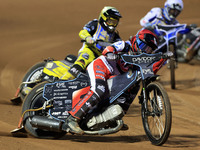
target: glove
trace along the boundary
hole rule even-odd
[[[87,44],[92,45],[93,45],[95,41],[94,40],[91,36],[89,36],[85,38]]]
[[[107,58],[107,59],[112,60],[116,60],[118,58],[116,54],[112,53],[108,53],[106,54]]]
[[[191,25],[187,25],[186,28],[189,28],[191,30],[195,29],[196,27],[197,29],[197,25],[195,24],[189,24]]]
[[[174,55],[173,52],[169,51],[165,53],[164,54],[164,58],[168,58]]]
[[[102,55],[107,56],[107,53],[113,53],[114,55],[115,51],[115,48],[112,46],[108,46],[103,50]]]
[[[150,30],[150,31],[154,31],[155,27],[156,29],[156,24],[147,23],[144,28]]]
[[[62,80],[71,80],[75,78],[75,76],[73,76],[68,70],[64,75],[59,78]]]

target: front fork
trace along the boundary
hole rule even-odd
[[[143,106],[146,113],[147,111],[147,103],[148,97],[146,89],[146,84],[143,80],[142,82],[142,88],[140,96],[138,96],[139,100],[139,102],[142,106],[142,108]]]

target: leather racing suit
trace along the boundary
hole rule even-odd
[[[89,64],[95,59],[102,54],[102,50],[103,51],[105,47],[100,46],[98,43],[94,43],[93,45],[87,44],[85,41],[78,53],[78,57],[74,64],[73,65],[69,70],[69,71],[74,77],[74,78],[78,75],[80,71],[84,71],[88,65]],[[84,40],[88,37],[91,36],[94,40],[95,41],[100,39],[101,40],[111,43],[121,40],[121,39],[117,31],[110,33],[103,28],[100,24],[97,19],[95,19],[93,20],[88,22],[79,33],[80,38]],[[65,74],[62,78],[62,79],[70,79],[67,77],[65,78]]]
[[[91,85],[89,90],[82,100],[80,100],[72,109],[69,113],[74,117],[78,119],[82,119],[88,112],[90,110],[100,102],[104,99],[105,93],[107,88],[107,78],[108,80],[111,76],[115,76],[118,75],[123,72],[128,71],[128,70],[124,64],[120,59],[116,59],[115,55],[119,52],[127,52],[130,50],[130,46],[127,42],[121,41],[117,42],[116,42],[110,46],[106,47],[101,56],[96,59],[91,63],[89,64],[87,68],[87,72],[89,76],[90,82]],[[139,87],[138,86],[135,90],[135,92],[131,97],[131,99],[126,100],[120,103],[124,103],[121,106],[125,113],[134,99],[137,94]],[[164,61],[162,58],[161,60],[157,62],[152,65],[153,70],[155,73],[159,70],[162,65]]]

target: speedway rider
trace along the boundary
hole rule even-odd
[[[121,74],[119,73],[128,71],[127,66],[123,62],[117,55],[120,52],[125,52],[133,54],[146,53],[150,53],[157,48],[157,38],[155,34],[150,31],[146,29],[141,29],[143,30],[138,31],[137,35],[133,37],[130,41],[119,41],[114,43],[110,46],[108,46],[103,50],[102,55],[89,64],[87,68],[87,72],[89,76],[91,85],[89,90],[87,94],[75,105],[69,113],[70,114],[63,125],[62,129],[70,132],[78,134],[83,134],[84,132],[79,126],[78,122],[88,113],[88,111],[95,107],[102,100],[105,95],[105,90],[107,87],[106,85],[107,81],[111,76]],[[162,59],[152,65],[153,72],[156,73],[161,67],[166,59]],[[127,105],[120,105],[124,111],[127,111],[134,98],[128,101],[124,102]]]
[[[173,25],[178,24],[178,20],[177,22],[176,17],[180,14],[183,9],[183,1],[181,0],[166,0],[165,5],[164,3],[164,8],[162,8],[156,7],[151,9],[140,21],[140,25],[144,27],[153,26],[158,24],[167,25]]]
[[[150,10],[140,21],[140,25],[147,29],[151,30],[153,32],[158,36],[159,42],[160,44],[166,41],[163,38],[162,33],[158,33],[155,29],[155,25],[176,25],[180,23],[176,20],[176,19],[183,9],[183,1],[181,0],[166,0],[165,5],[164,3],[164,8],[155,7]],[[187,26],[185,30],[178,32],[181,34],[186,34],[191,31],[191,28],[193,27]],[[162,48],[158,51],[162,51],[166,49],[166,47],[160,47]],[[174,56],[175,54],[176,61],[178,61],[176,52],[175,50]],[[176,62],[176,66],[177,68],[177,64]]]
[[[102,10],[98,19],[99,20],[95,19],[93,20],[88,22],[79,33],[80,38],[85,41],[82,46],[78,53],[78,57],[71,68],[66,72],[65,71],[64,75],[60,78],[64,80],[74,79],[81,71],[85,71],[89,63],[90,63],[99,56],[102,55],[102,52],[105,47],[101,47],[98,43],[95,43],[95,41],[100,39],[101,40],[111,43],[121,40],[121,39],[116,29],[117,26],[121,17],[122,17],[118,10],[114,7],[109,6],[105,6]]]

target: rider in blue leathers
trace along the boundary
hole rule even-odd
[[[167,0],[164,5],[164,8],[162,8],[156,7],[151,9],[140,21],[140,25],[144,27],[153,26],[158,24],[167,25],[173,25],[178,24],[178,20],[177,22],[176,17],[180,14],[183,9],[183,1],[181,0]]]
[[[166,0],[165,5],[164,3],[164,8],[156,7],[152,8],[140,21],[140,25],[147,29],[148,29],[155,33],[159,38],[159,42],[161,45],[164,41],[162,34],[155,30],[155,25],[178,25],[179,23],[176,19],[183,9],[184,5],[182,0]],[[191,31],[191,29],[188,25],[185,30],[178,33],[185,34]],[[177,56],[175,52],[175,56],[177,59]],[[163,51],[163,49],[162,49],[159,51]]]

